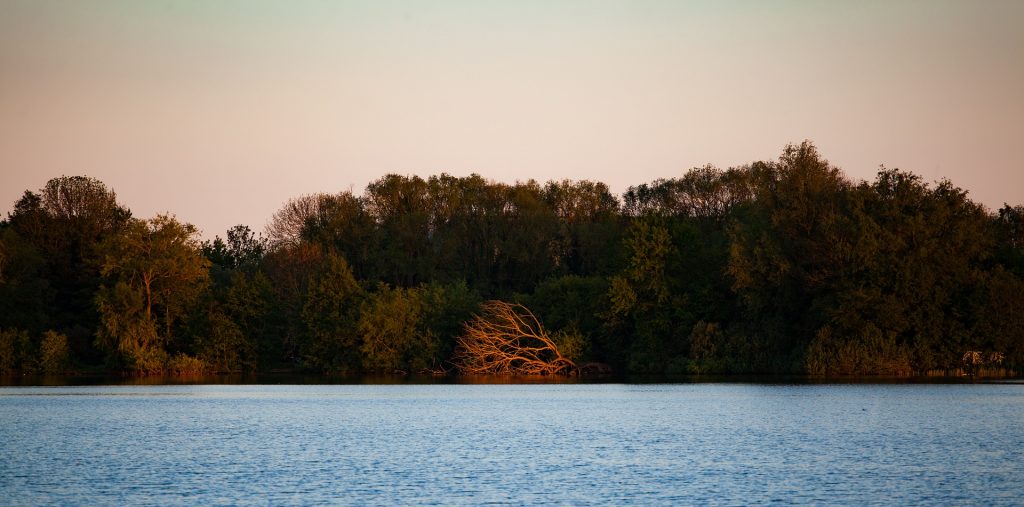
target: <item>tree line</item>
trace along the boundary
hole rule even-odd
[[[0,226],[0,372],[116,371],[136,374],[275,371],[358,372],[442,372],[451,370],[457,342],[487,300],[507,301],[532,310],[566,360],[606,364],[619,373],[701,373],[918,374],[930,371],[995,366],[1014,369],[1024,362],[1024,207],[1007,205],[992,213],[947,180],[929,184],[910,172],[882,168],[873,181],[851,181],[806,142],[786,147],[779,158],[724,170],[710,166],[631,187],[620,197],[595,181],[495,182],[479,177],[386,175],[361,193],[314,194],[292,198],[276,212],[261,235],[242,224],[211,240],[201,241],[196,228],[169,215],[137,219],[100,180],[81,176],[53,178],[39,191],[26,191]]]

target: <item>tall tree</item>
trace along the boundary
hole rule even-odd
[[[208,283],[209,261],[201,255],[196,229],[193,225],[179,222],[171,216],[160,215],[148,220],[132,220],[123,234],[109,238],[101,245],[103,285],[95,298],[102,318],[97,340],[102,348],[131,367],[146,370],[159,369],[158,363],[166,346],[173,343],[173,326]]]
[[[358,371],[360,367],[359,352],[360,343],[358,333],[359,309],[363,299],[363,291],[355,279],[345,259],[335,254],[326,256],[316,276],[310,281],[302,312],[302,318],[306,326],[308,337],[301,354],[309,366],[326,371]]]
[[[824,322],[823,310],[816,303],[822,295],[828,294],[839,273],[847,263],[842,256],[844,241],[840,238],[846,201],[851,185],[839,170],[822,157],[810,142],[786,147],[778,161],[773,163],[755,163],[751,168],[751,176],[755,190],[755,202],[739,211],[742,215],[733,227],[728,270],[734,290],[740,295],[746,317],[745,330],[753,342],[765,346],[754,354],[767,360],[753,368],[768,371],[793,371],[802,367],[805,348],[812,335]]]
[[[118,203],[115,192],[97,179],[84,176],[62,176],[50,180],[36,193],[26,191],[16,204],[9,220],[10,224],[46,261],[42,269],[54,294],[52,307],[48,309],[49,326],[66,333],[71,348],[77,356],[98,361],[98,355],[92,345],[92,335],[99,319],[92,301],[100,283],[96,248],[102,241],[121,232],[131,217],[130,211]]]
[[[364,201],[367,211],[377,224],[377,237],[379,273],[384,280],[394,285],[411,287],[432,279],[433,260],[430,239],[430,203],[427,191],[427,182],[417,176],[407,177],[391,174],[369,184],[365,193]]]

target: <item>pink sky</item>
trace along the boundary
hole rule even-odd
[[[607,182],[614,191],[709,163],[724,167],[777,157],[784,144],[809,139],[851,178],[872,179],[880,164],[912,171],[930,181],[946,177],[991,208],[1024,202],[1024,2],[867,1],[863,2],[498,1],[281,1],[8,1],[0,4],[0,213],[7,213],[24,190],[41,188],[51,176],[85,174],[104,180],[139,218],[168,210],[199,226],[209,238],[240,222],[259,230],[286,199],[309,192],[360,191],[385,173],[479,175],[501,181],[587,178]]]

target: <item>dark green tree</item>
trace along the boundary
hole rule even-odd
[[[308,338],[301,352],[305,363],[313,368],[333,372],[354,372],[360,370],[360,344],[358,328],[360,314],[359,310],[364,298],[363,291],[355,279],[345,259],[335,254],[330,254],[325,257],[322,265],[314,278],[310,281],[302,312]]]

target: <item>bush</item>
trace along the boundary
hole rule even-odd
[[[141,347],[130,350],[125,353],[124,360],[125,365],[128,371],[138,375],[148,375],[161,374],[165,372],[168,356],[166,352],[162,348],[152,346],[148,347]]]
[[[220,371],[228,372],[243,370],[252,370],[255,366],[255,348],[253,343],[245,338],[238,325],[220,310],[215,309],[207,315],[208,327],[205,334],[197,338],[197,346],[199,350],[199,358],[207,367]]]
[[[913,374],[909,352],[906,347],[897,344],[894,336],[883,332],[873,325],[867,325],[857,333],[847,337],[838,337],[828,325],[819,330],[806,349],[805,358],[806,372],[812,375],[889,375],[904,376]]]
[[[67,368],[70,356],[67,337],[63,334],[51,330],[44,332],[39,351],[39,367],[42,372],[52,374],[59,373],[63,373]]]
[[[15,353],[15,345],[17,338],[17,330],[0,330],[0,374],[9,374],[14,372],[17,366],[17,359]]]
[[[556,332],[552,335],[552,339],[558,349],[564,357],[574,362],[578,362],[587,355],[589,347],[589,340],[574,327],[570,327]]]
[[[166,361],[166,373],[174,375],[197,375],[210,371],[209,365],[201,359],[187,355],[182,353],[178,353]]]
[[[8,374],[16,372],[29,373],[34,370],[34,354],[32,354],[32,342],[27,331],[14,329],[0,331],[0,374]]]

